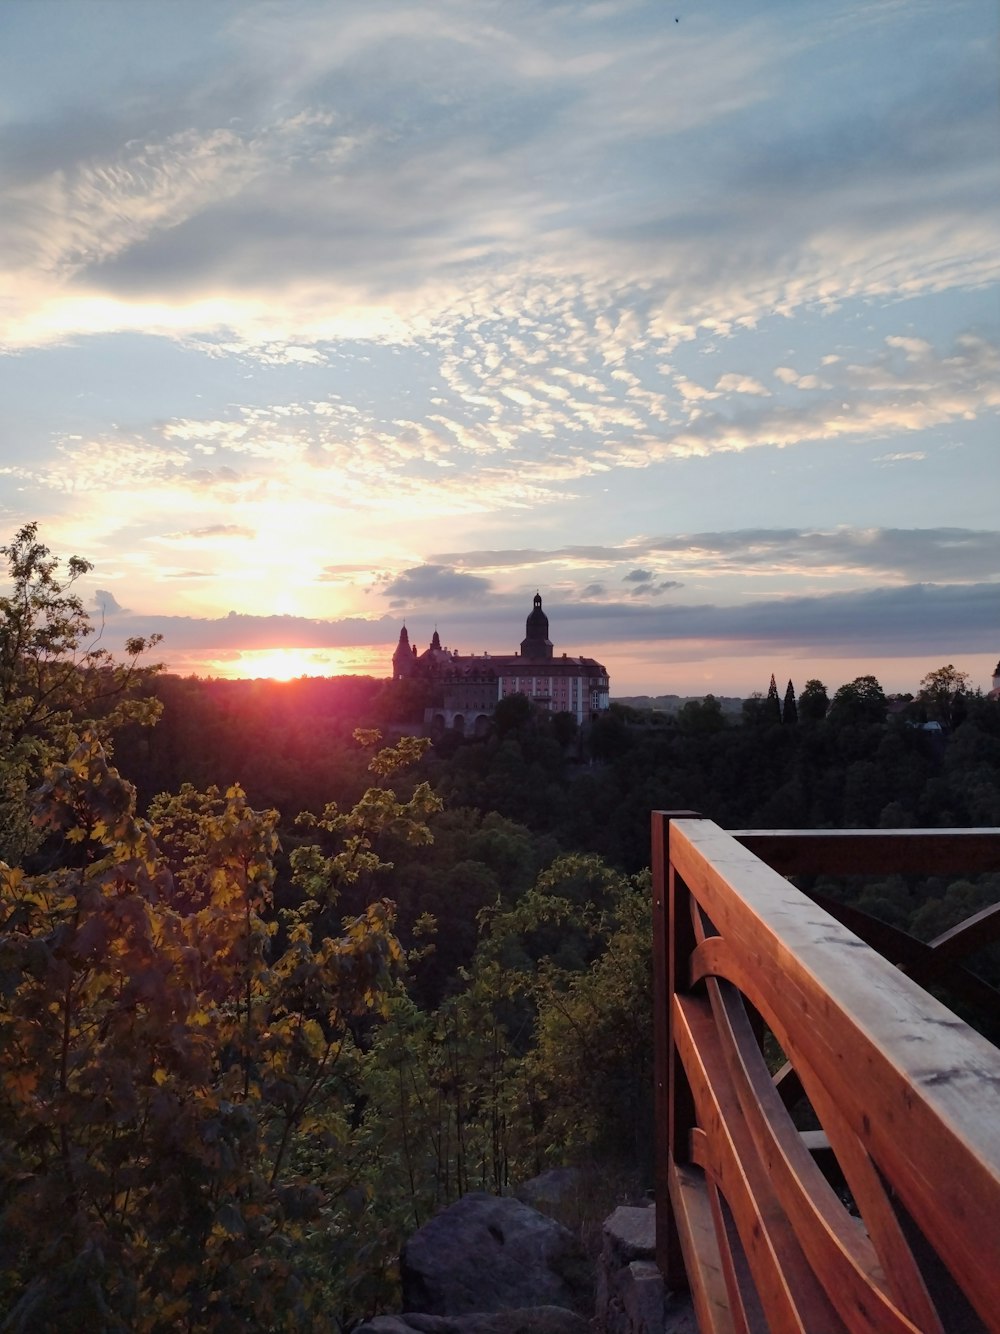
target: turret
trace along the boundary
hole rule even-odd
[[[548,618],[542,610],[542,599],[537,591],[533,601],[533,609],[526,621],[526,637],[521,643],[521,656],[533,660],[546,660],[553,658],[553,646],[548,636],[549,632]]]
[[[393,667],[393,679],[396,680],[412,676],[414,671],[414,652],[409,643],[408,633],[405,623],[401,630],[398,643],[392,659]]]

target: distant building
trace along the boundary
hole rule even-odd
[[[1000,700],[1000,662],[998,662],[993,674],[992,681],[992,687],[988,694],[989,698]]]
[[[407,627],[403,625],[393,659],[393,680],[422,679],[435,687],[436,701],[427,711],[427,724],[434,729],[451,728],[466,735],[486,735],[498,701],[514,692],[526,695],[538,708],[548,712],[569,712],[583,726],[609,708],[609,680],[606,668],[593,658],[555,655],[540,594],[536,593],[518,654],[463,655],[442,646],[436,628],[428,648],[422,654],[410,642]]]

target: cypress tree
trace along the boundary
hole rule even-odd
[[[765,717],[768,722],[780,724],[782,720],[781,703],[774,674],[772,673],[765,703]]]
[[[787,725],[795,725],[798,720],[798,712],[795,693],[792,680],[789,679],[786,690],[782,710],[782,722]]]

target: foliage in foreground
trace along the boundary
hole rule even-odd
[[[241,790],[182,795],[159,810],[164,836],[185,850],[180,893],[148,823],[135,819],[133,791],[109,765],[98,740],[89,735],[47,776],[34,815],[45,834],[65,840],[61,866],[47,875],[0,867],[0,1308],[8,1312],[5,1330],[129,1331],[328,1328],[324,1287],[309,1266],[323,1238],[330,1256],[364,1202],[351,1193],[356,1171],[349,1150],[357,1025],[382,1006],[400,956],[390,903],[378,899],[332,935],[317,929],[336,898],[338,880],[383,869],[373,844],[386,822],[418,842],[427,836],[424,818],[437,803],[424,787],[406,804],[379,787],[353,812],[326,811],[323,824],[343,838],[340,852],[304,856],[306,896],[286,912],[271,913],[276,816],[249,810]],[[411,756],[384,750],[374,764],[381,780]]]
[[[100,643],[103,627],[96,631],[73,585],[92,568],[88,561],[73,555],[62,574],[59,561],[38,538],[37,523],[28,523],[0,551],[7,563],[9,594],[0,598],[0,857],[16,861],[35,847],[38,839],[25,817],[26,794],[40,779],[45,767],[64,753],[72,731],[86,725],[107,744],[112,732],[126,723],[154,723],[160,711],[157,702],[139,693],[158,668],[137,665],[141,656],[160,641],[161,635],[128,639],[123,663]]]

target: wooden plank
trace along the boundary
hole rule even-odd
[[[946,943],[939,948],[934,942],[928,944],[849,905],[837,902],[817,893],[806,891],[807,896],[891,962],[903,968],[909,976],[923,986],[931,982],[940,982],[949,988],[955,997],[963,1000],[986,1018],[1000,1013],[1000,993],[982,978],[961,966],[958,960],[964,953],[979,948],[1000,933],[1000,904],[986,909],[938,938]]]
[[[926,1334],[941,1334],[941,1321],[928,1290],[922,1273],[887,1192],[884,1180],[834,1098],[808,1070],[801,1075],[809,1090],[814,1109],[826,1128],[831,1145],[881,1264],[889,1292],[899,1306],[910,1315]]]
[[[669,1044],[667,1013],[669,1005],[668,983],[669,927],[666,904],[667,884],[669,872],[667,846],[667,820],[660,812],[653,812],[651,822],[652,850],[653,938],[653,1029],[655,1177],[656,1221],[656,1252],[658,1265],[666,1283],[676,1288],[679,1242],[672,1212],[670,1185],[670,1156],[668,1138],[669,1114],[668,1087]]]
[[[693,1091],[701,1128],[692,1137],[693,1157],[723,1193],[735,1223],[771,1334],[836,1334],[845,1328],[810,1267],[795,1231],[773,1189],[767,1169],[756,1152],[737,1097],[729,1079],[708,1003],[700,998],[676,996],[673,1005],[675,1039]]]
[[[699,819],[698,813],[690,811],[656,811],[651,817],[653,898],[654,1007],[655,1187],[658,1206],[656,1218],[656,1250],[658,1266],[669,1288],[680,1292],[687,1286],[683,1253],[671,1208],[669,1165],[675,1154],[672,1138],[678,1117],[681,1121],[682,1160],[686,1155],[687,1135],[694,1117],[686,1088],[677,1085],[678,1076],[669,1027],[670,996],[678,983],[679,955],[683,956],[682,974],[687,975],[687,958],[693,945],[686,891],[679,930],[674,921],[676,887],[672,886],[669,859],[670,820],[678,818]]]
[[[896,830],[731,830],[733,837],[782,875],[805,874],[950,874],[1000,870],[1000,828],[981,828],[965,830],[918,829]]]
[[[996,1263],[996,1221],[1000,1214],[1000,1053],[712,822],[677,821],[671,831],[672,862],[729,943],[735,963],[733,980],[762,1012],[794,1066],[808,1066],[834,1095],[849,1125],[898,1192],[905,1208],[930,1239],[990,1331],[1000,1331],[1000,1267]]]
[[[929,946],[936,956],[949,959],[960,958],[993,943],[1000,938],[1000,902],[983,909],[932,940]]]
[[[742,1252],[742,1244],[732,1220],[728,1205],[721,1193],[716,1178],[706,1173],[706,1185],[711,1214],[711,1218],[721,1257],[725,1289],[734,1324],[739,1334],[751,1334],[751,1311],[758,1317],[754,1323],[760,1328],[760,1307],[742,1253],[734,1252],[734,1243]],[[709,1161],[710,1156],[704,1131],[696,1127],[691,1136],[691,1157],[693,1162],[701,1164]]]
[[[838,1199],[795,1130],[757,1050],[741,999],[729,984],[717,979],[729,953],[723,940],[710,941],[695,959],[699,975],[703,964],[716,976],[708,984],[709,996],[723,1042],[722,1047],[750,1133],[776,1193],[823,1288],[848,1328],[862,1334],[943,1334],[942,1327],[912,1255],[904,1245],[893,1253],[894,1281],[889,1284],[877,1251]],[[803,1080],[808,1095],[815,1091],[813,1082]],[[887,1204],[881,1187],[881,1204]]]
[[[690,1165],[670,1164],[670,1198],[679,1229],[690,1286],[691,1295],[700,1334],[745,1334],[746,1324],[734,1322],[723,1271],[723,1265],[711,1212],[703,1170]]]

